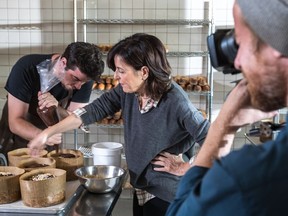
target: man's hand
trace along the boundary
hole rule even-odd
[[[250,97],[247,87],[247,81],[244,79],[237,84],[237,85],[231,92],[224,103],[219,114],[215,120],[211,125],[209,129],[208,133],[203,145],[200,150],[193,164],[194,165],[206,167],[211,167],[215,158],[221,157],[229,153],[232,145],[235,134],[238,129],[246,125],[251,124],[260,120],[273,117],[277,112],[277,111],[266,113],[259,110],[253,108],[251,104]]]
[[[176,175],[181,176],[185,174],[186,172],[190,167],[189,163],[188,162],[184,162],[182,158],[182,154],[178,155],[171,154],[167,152],[162,152],[154,158],[154,160],[150,162],[154,165],[156,165],[154,168],[155,171],[166,172]]]
[[[44,93],[38,92],[38,105],[40,109],[42,109],[46,107],[48,108],[49,107],[53,106],[53,105],[57,107],[58,106],[58,102],[53,95],[52,95],[48,92]]]
[[[224,103],[218,116],[215,121],[217,125],[226,130],[225,132],[229,134],[230,133],[234,133],[240,128],[246,125],[254,123],[263,119],[270,118],[277,114],[277,111],[266,113],[268,112],[263,112],[259,110],[255,109],[251,106],[250,97],[247,87],[247,81],[243,78],[231,92]]]

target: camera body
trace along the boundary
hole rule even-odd
[[[210,56],[211,65],[216,69],[216,70],[221,71],[225,74],[234,74],[241,73],[241,71],[236,69],[234,66],[234,61],[236,57],[238,49],[238,46],[235,40],[234,29],[219,29],[214,33],[208,36],[207,39],[207,44]]]

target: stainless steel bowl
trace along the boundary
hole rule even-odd
[[[122,185],[123,179],[126,175],[126,171],[125,170],[121,168],[116,166],[102,165],[96,165],[92,166],[87,166],[79,168],[75,170],[75,174],[78,178],[81,184],[89,191],[95,193],[107,193],[109,192],[118,190]]]

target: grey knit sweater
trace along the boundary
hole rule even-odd
[[[173,82],[171,88],[167,93],[163,95],[157,106],[145,114],[140,114],[138,101],[135,94],[123,92],[121,85],[104,94],[85,107],[86,112],[81,117],[85,125],[93,123],[122,109],[122,115],[124,122],[125,153],[131,181],[133,187],[145,190],[161,199],[171,202],[175,195],[176,190],[180,177],[164,172],[157,172],[153,170],[153,166],[150,162],[156,155],[165,150],[171,153],[177,154],[185,152],[193,146],[195,142],[202,144],[205,138],[210,125],[208,120],[205,120],[202,115],[192,104],[187,95],[180,86]]]

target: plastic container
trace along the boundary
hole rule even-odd
[[[114,142],[99,142],[101,143],[96,143],[92,145],[93,163],[95,165],[111,165],[121,167],[121,154],[123,147],[124,146],[120,143]]]

